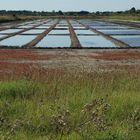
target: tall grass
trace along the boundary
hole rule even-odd
[[[133,15],[127,14],[129,15],[125,14],[116,15],[118,14],[114,15],[116,14],[112,15],[106,16],[99,16],[96,18],[107,19],[112,19],[125,20],[139,21],[140,21],[140,16],[138,15]]]
[[[19,140],[22,139],[45,140],[49,139],[53,140],[130,140],[138,140],[140,137],[140,115],[139,111],[140,105],[140,73],[135,74],[131,72],[116,72],[88,73],[90,74],[84,73],[70,74],[72,73],[56,74],[58,73],[43,75],[43,77],[39,76],[33,78],[23,78],[16,80],[2,80],[0,83],[0,139],[15,139]]]
[[[42,19],[43,18],[43,19],[47,17],[45,17],[41,16],[43,17],[38,16],[25,16],[27,15],[20,16],[6,15],[0,15],[0,23],[5,23],[15,21],[21,21],[19,20],[23,21],[30,20]]]

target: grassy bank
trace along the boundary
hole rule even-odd
[[[14,17],[10,16],[0,16],[0,23],[13,21],[15,20]]]
[[[78,19],[76,20],[81,19],[92,19],[96,20],[101,19],[107,19],[105,20],[110,19],[123,20],[136,21],[140,21],[140,15],[138,14],[134,15],[128,14],[114,14],[110,15],[106,15],[108,16],[102,15],[93,15],[79,16],[48,16],[48,18],[53,19],[57,19],[55,18],[60,19],[58,18],[63,19]]]
[[[124,14],[117,15],[113,14],[115,15],[103,16],[98,16],[95,18],[100,19],[111,19],[115,20],[113,19],[119,20],[123,20],[136,21],[140,21],[140,16],[138,15],[133,15],[127,14],[129,15],[126,14],[122,15]]]
[[[8,22],[19,21],[29,20],[33,20],[42,18],[44,17],[34,16],[15,16],[15,17],[11,15],[12,16],[8,15],[6,16],[0,16],[0,23],[4,23]]]
[[[83,73],[72,74],[68,73],[61,74],[56,73],[45,75],[39,78],[34,78],[29,80],[25,77],[17,80],[1,80],[0,85],[0,139],[14,139],[18,140],[22,139],[35,140],[45,140],[49,139],[53,140],[138,140],[140,136],[140,99],[140,74],[138,73],[135,74],[130,72],[116,72],[108,73],[110,72],[102,73],[93,73],[89,74]]]
[[[81,19],[96,19],[94,20],[101,19],[107,19],[105,20],[109,19],[124,20],[136,21],[140,21],[140,16],[138,15],[129,15],[123,14],[125,15],[121,14],[123,15],[117,15],[113,14],[115,15],[102,16],[104,15],[100,16],[96,15],[95,17],[95,15],[83,16],[17,16],[15,17],[11,15],[10,17],[10,15],[4,16],[0,16],[0,23],[8,22],[17,21],[31,20],[40,19],[78,19],[76,20]]]

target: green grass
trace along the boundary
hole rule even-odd
[[[108,15],[89,15],[83,16],[85,15],[81,16],[49,16],[46,18],[53,19],[57,19],[55,18],[60,19],[58,18],[63,19],[78,19],[76,20],[81,19],[93,19],[94,20],[103,19],[107,20],[108,19],[123,20],[136,21],[140,21],[140,15],[138,14],[112,14]]]
[[[26,78],[17,80],[10,80],[8,81],[4,80],[0,82],[0,139],[21,140],[19,139],[30,140],[50,140],[48,139],[55,140],[139,140],[140,134],[140,115],[139,111],[140,105],[140,74],[124,73],[116,72],[112,73],[106,72],[108,73],[75,74],[68,74],[60,75],[52,77],[47,77],[46,80],[37,79],[33,81],[34,80],[26,80]]]
[[[17,16],[15,17],[11,15],[3,15],[5,16],[0,16],[0,23],[4,23],[16,21],[20,21],[33,20],[44,18],[45,18],[47,17],[33,16],[25,16],[27,15],[23,16],[25,15],[21,16]]]
[[[137,13],[137,15],[125,14],[116,15],[118,14],[114,15],[116,14],[112,15],[106,16],[98,16],[95,18],[99,19],[97,18],[102,19],[110,19],[123,20],[136,21],[140,21],[140,17]]]

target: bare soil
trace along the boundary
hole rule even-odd
[[[12,49],[1,49],[0,52],[0,72],[1,74],[6,73],[14,73],[19,72],[17,73],[22,73],[22,71],[28,71],[33,66],[42,67],[43,69],[67,71],[73,72],[77,71],[81,72],[85,71],[86,72],[98,71],[96,72],[109,71],[120,71],[125,70],[136,71],[140,71],[140,50],[130,49],[113,50],[109,49],[105,50],[79,49],[69,50],[65,49],[59,50],[60,49],[50,50],[37,50],[33,49],[33,50],[20,49],[16,50]]]

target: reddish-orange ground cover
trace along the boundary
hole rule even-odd
[[[93,56],[91,55],[88,57],[97,59],[110,60],[121,60],[136,59],[140,59],[140,51],[134,51],[127,50],[123,51],[107,51],[97,52],[98,55],[93,55]]]
[[[0,52],[0,60],[44,60],[48,59],[48,60],[53,58],[55,57],[57,57],[51,54],[44,55],[40,53],[37,52],[37,50],[32,50],[20,49],[22,50],[18,49],[17,50],[15,49],[16,50],[10,49],[1,49]]]

